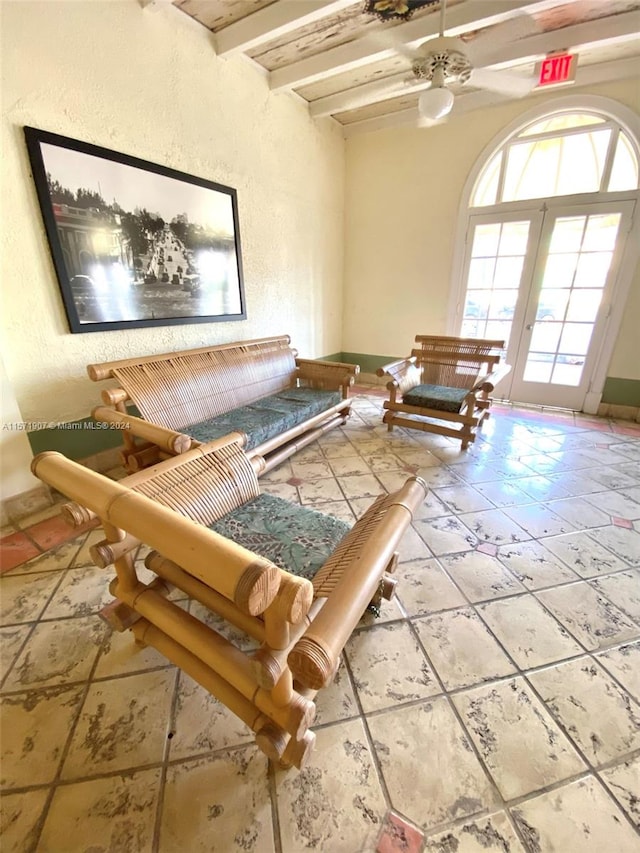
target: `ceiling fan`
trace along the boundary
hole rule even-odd
[[[376,34],[376,39],[410,61],[413,77],[406,80],[404,84],[427,80],[431,85],[418,97],[419,126],[429,126],[445,118],[451,112],[454,102],[454,94],[448,87],[450,83],[466,84],[513,97],[523,97],[533,89],[535,82],[533,78],[522,77],[505,71],[492,70],[483,66],[494,61],[503,45],[540,31],[534,18],[522,13],[488,29],[467,43],[458,37],[444,37],[446,0],[441,0],[439,36],[426,42],[416,50],[410,50],[390,33]]]

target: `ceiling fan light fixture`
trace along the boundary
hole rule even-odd
[[[432,86],[420,95],[418,103],[419,112],[422,117],[431,121],[435,121],[445,117],[451,112],[454,102],[454,95],[445,87],[436,87]]]

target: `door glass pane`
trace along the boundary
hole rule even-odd
[[[540,382],[577,387],[580,383],[585,361],[611,263],[621,215],[617,213],[588,215],[577,217],[559,217],[554,224],[540,290],[537,300],[535,320],[523,377],[525,381]]]
[[[612,252],[595,252],[583,254],[579,260],[574,281],[574,287],[580,288],[587,287],[596,287],[600,288],[604,287],[610,267],[613,254]]]
[[[495,257],[497,252],[498,245],[500,237],[500,223],[485,224],[477,225],[475,229],[472,251],[472,258],[485,257]]]
[[[508,340],[519,292],[528,242],[530,222],[526,220],[515,222],[477,224],[474,229],[461,334],[473,337],[488,337]]]
[[[476,186],[472,195],[471,206],[484,206],[496,204],[499,175],[503,152],[499,151],[492,159],[482,172],[477,182]]]

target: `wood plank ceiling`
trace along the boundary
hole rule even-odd
[[[213,32],[217,55],[226,56],[242,53],[265,70],[272,90],[289,90],[308,102],[311,116],[330,116],[343,126],[345,136],[418,121],[418,97],[430,84],[414,77],[409,57],[388,46],[392,40],[407,46],[406,52],[428,49],[428,42],[439,35],[440,3],[417,9],[408,21],[383,21],[364,11],[364,0],[171,0],[172,4]],[[444,35],[459,36],[470,45],[478,35],[487,36],[490,49],[481,66],[532,79],[536,64],[549,53],[566,50],[579,54],[575,85],[587,85],[640,75],[640,3],[635,0],[447,0]],[[508,96],[474,88],[471,81],[464,84],[454,80],[447,84],[455,96],[453,115],[508,100]],[[535,31],[520,38],[501,38],[500,25],[524,12],[535,20]],[[144,6],[157,4],[161,0],[140,0]],[[495,46],[491,40],[490,28],[495,27]]]

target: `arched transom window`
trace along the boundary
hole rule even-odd
[[[547,198],[584,193],[608,193],[637,189],[639,180],[638,157],[628,136],[615,120],[591,112],[564,112],[533,122],[507,141],[489,161],[476,182],[471,199],[471,207],[482,207],[537,198]]]

